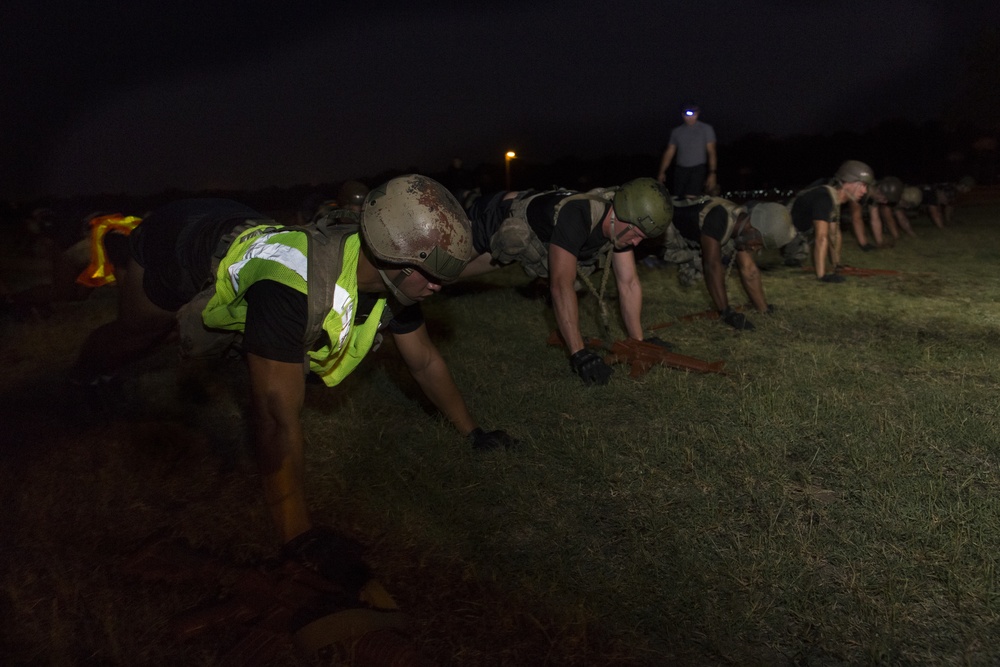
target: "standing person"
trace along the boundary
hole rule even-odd
[[[716,173],[717,169],[716,137],[713,127],[699,120],[700,110],[697,105],[690,104],[682,106],[682,115],[683,123],[671,132],[669,143],[662,157],[657,178],[661,184],[666,182],[666,172],[675,156],[673,196],[679,198],[695,198],[708,192],[712,194],[717,185]]]
[[[730,306],[726,288],[726,257],[737,266],[742,286],[752,306],[759,314],[773,313],[773,307],[767,303],[759,269],[753,256],[765,246],[778,247],[787,243],[794,234],[788,209],[776,202],[754,202],[741,206],[722,198],[712,197],[675,205],[673,221],[666,234],[664,260],[679,265],[679,276],[687,276],[686,282],[690,285],[696,275],[702,274],[707,290],[721,321],[738,330],[754,330],[754,325],[747,317]]]
[[[221,199],[182,200],[156,210],[130,235],[130,256],[120,280],[120,303],[117,319],[93,331],[85,341],[70,377],[91,388],[162,341],[180,324],[182,353],[202,357],[239,345],[249,371],[252,425],[265,499],[285,552],[309,564],[338,542],[312,524],[305,494],[303,412],[306,372],[311,370],[328,386],[337,386],[377,344],[382,328],[392,333],[400,353],[424,394],[475,447],[481,449],[513,444],[504,431],[484,432],[472,417],[442,357],[430,338],[418,304],[459,276],[472,252],[470,223],[455,199],[439,183],[417,174],[392,179],[369,194],[359,225],[281,226],[238,202]],[[317,562],[316,569],[324,575],[324,562]]]
[[[571,369],[587,384],[607,384],[613,370],[595,353],[585,347],[579,324],[578,298],[574,285],[578,275],[585,276],[610,260],[618,288],[620,312],[628,337],[644,340],[641,322],[642,292],[635,265],[634,248],[641,240],[662,235],[672,219],[673,207],[669,193],[663,185],[649,177],[632,180],[616,188],[598,189],[583,193],[568,190],[499,192],[491,198],[474,201],[470,209],[475,257],[462,276],[476,275],[517,261],[530,276],[548,278],[558,328],[570,355]]]
[[[801,237],[807,239],[811,237],[813,245],[813,258],[816,278],[824,282],[840,283],[846,279],[836,272],[836,267],[839,263],[842,244],[842,237],[839,230],[841,205],[849,201],[858,202],[867,192],[868,186],[874,183],[873,171],[867,164],[856,160],[847,160],[839,167],[832,180],[821,180],[799,192],[788,206],[795,229],[801,233]],[[786,263],[796,262],[800,264],[807,251],[802,244],[789,244],[786,248],[794,245],[803,251],[803,257],[786,255]],[[832,265],[830,273],[826,271],[828,257]]]

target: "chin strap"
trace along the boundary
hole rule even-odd
[[[389,278],[385,271],[381,268],[377,269],[384,283],[392,294],[402,305],[407,306],[415,304],[416,302],[403,294],[398,287],[412,272],[412,268],[407,267],[401,270],[394,280]]]

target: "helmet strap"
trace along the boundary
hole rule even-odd
[[[416,302],[403,294],[399,289],[399,285],[413,272],[412,268],[406,267],[399,272],[395,279],[390,279],[385,270],[381,268],[377,268],[378,272],[384,283],[390,292],[402,305],[407,306],[413,305]]]

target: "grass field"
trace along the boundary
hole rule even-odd
[[[584,387],[570,371],[564,352],[545,343],[555,323],[543,300],[525,298],[515,289],[528,281],[516,266],[450,288],[424,307],[432,334],[483,427],[506,429],[522,441],[517,450],[477,453],[426,406],[388,343],[337,390],[310,384],[304,418],[308,441],[308,490],[316,518],[361,540],[380,578],[414,620],[414,635],[433,665],[1000,665],[1000,459],[997,452],[1000,373],[1000,205],[979,202],[959,209],[954,227],[937,231],[925,216],[914,221],[919,237],[875,253],[860,253],[848,238],[844,261],[854,266],[901,272],[826,285],[763,254],[765,290],[777,313],[753,317],[757,331],[740,334],[714,321],[679,319],[709,307],[705,287],[681,288],[674,270],[641,268],[645,323],[687,355],[726,362],[727,375],[697,375],[659,367],[634,380],[621,366],[607,387]],[[169,619],[218,594],[218,586],[138,583],[122,573],[129,554],[147,536],[161,530],[233,561],[252,562],[276,553],[253,464],[245,451],[235,459],[214,442],[239,438],[235,407],[206,410],[179,395],[172,350],[167,348],[123,378],[127,398],[112,417],[94,421],[68,391],[62,377],[84,335],[115,312],[112,287],[83,303],[57,305],[49,318],[2,323],[3,402],[0,425],[1,663],[24,665],[216,665],[234,637],[230,631],[179,643],[170,633]],[[580,301],[584,335],[600,336],[595,298]],[[36,267],[23,257],[7,257],[4,277]],[[730,297],[742,303],[737,278],[729,277]]]

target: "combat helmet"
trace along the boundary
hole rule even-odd
[[[895,204],[900,200],[904,186],[903,182],[898,177],[890,176],[879,180],[876,186],[878,190],[885,198],[888,203]]]
[[[411,174],[392,179],[369,192],[361,213],[361,235],[369,252],[377,260],[391,265],[415,268],[443,283],[456,280],[473,256],[471,223],[455,197],[440,183],[423,175]],[[393,294],[400,297],[397,287],[386,275],[383,269],[379,268],[380,275]],[[400,274],[395,283],[401,283],[406,274]],[[404,296],[400,301],[409,302]]]
[[[870,166],[863,162],[856,160],[847,160],[840,166],[835,174],[835,178],[843,183],[858,182],[862,182],[869,186],[874,183],[874,176],[873,171]]]
[[[359,208],[363,205],[370,189],[364,184],[356,180],[348,180],[342,184],[337,194],[336,200],[338,205],[343,207],[356,206]]]
[[[921,190],[915,186],[908,186],[903,188],[900,198],[900,203],[904,205],[907,208],[916,208],[921,204],[923,197]]]
[[[614,194],[613,203],[616,218],[633,225],[641,231],[647,239],[664,233],[673,220],[673,204],[669,193],[665,186],[655,179],[648,177],[642,177],[624,183]]]
[[[789,209],[785,206],[776,202],[752,202],[748,204],[750,219],[751,226],[760,232],[766,248],[781,248],[788,244],[796,235]]]

